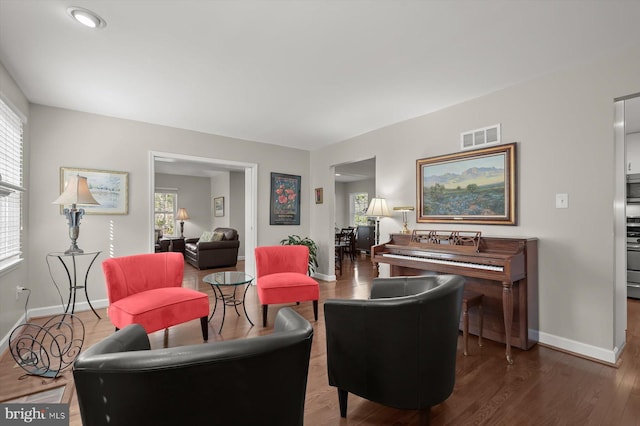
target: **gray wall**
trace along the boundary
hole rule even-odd
[[[184,234],[185,238],[192,238],[199,237],[203,231],[212,229],[212,218],[210,188],[210,178],[155,173],[155,188],[163,188],[176,189],[178,193],[177,199],[178,203],[177,208],[186,208],[190,218],[184,222]],[[176,229],[178,237],[179,235],[179,222],[177,222]]]
[[[335,183],[335,223],[338,228],[341,228],[350,226],[350,219],[349,214],[350,204],[350,193],[366,192],[370,200],[375,197],[375,179],[367,179],[361,181],[342,183]]]
[[[410,223],[410,227],[421,229],[466,229],[482,231],[484,235],[538,237],[539,241],[539,320],[541,342],[609,361],[622,349],[614,334],[615,289],[614,282],[614,188],[624,183],[624,176],[614,174],[614,98],[639,92],[640,52],[636,49],[518,85],[423,116],[377,130],[313,152],[311,187],[334,187],[331,166],[357,160],[364,151],[376,156],[376,193],[386,199],[390,206],[407,204],[416,197],[416,160],[459,151],[459,136],[461,132],[501,123],[503,142],[518,141],[518,226],[434,225]],[[326,197],[324,205],[315,205],[311,212],[312,237],[330,250],[320,252],[320,269],[325,272],[333,270],[333,248],[327,245],[334,224],[333,199]],[[381,241],[385,240],[402,225],[400,215],[381,220]],[[569,209],[555,209],[555,193],[569,193]],[[388,274],[388,268],[381,268],[381,275]]]
[[[254,163],[258,165],[257,218],[257,245],[276,244],[290,234],[309,235],[308,207],[310,196],[309,191],[301,191],[302,211],[301,226],[269,226],[269,179],[272,171],[300,175],[304,184],[309,182],[309,152],[300,150],[113,118],[32,104],[29,124],[32,136],[29,200],[31,207],[26,226],[29,231],[27,258],[31,262],[27,280],[34,288],[30,301],[30,308],[43,308],[38,314],[48,313],[46,308],[59,306],[59,299],[49,277],[44,261],[46,253],[68,247],[67,226],[56,205],[50,204],[59,194],[59,170],[61,166],[124,171],[129,172],[129,212],[125,215],[91,215],[83,217],[78,245],[87,250],[102,250],[101,260],[108,256],[120,256],[150,251],[151,220],[150,151],[156,151],[232,161]],[[99,306],[106,306],[106,291],[100,267],[97,263],[89,276],[89,296]],[[10,331],[9,323],[18,319],[20,304],[15,303],[14,315],[9,315],[0,335]],[[186,224],[187,234],[198,232]],[[8,300],[13,301],[13,294],[10,289]]]

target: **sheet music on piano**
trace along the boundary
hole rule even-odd
[[[427,230],[413,230],[411,240],[412,243],[455,246],[455,248],[464,251],[472,250],[478,253],[481,236],[481,232],[477,231],[455,231]]]

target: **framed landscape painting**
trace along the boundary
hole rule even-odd
[[[60,193],[64,191],[66,183],[71,175],[78,175],[86,177],[88,186],[91,194],[100,205],[81,205],[86,214],[128,214],[128,172],[62,167],[60,169]],[[61,206],[61,214],[63,209],[66,206]]]
[[[270,225],[300,225],[300,200],[301,176],[271,172],[271,179],[270,212]]]
[[[416,222],[431,223],[466,223],[516,225],[516,143],[416,160],[418,214]]]

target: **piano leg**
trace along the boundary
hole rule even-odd
[[[513,303],[512,282],[503,282],[503,313],[505,328],[506,357],[508,363],[513,365],[513,361],[511,353],[511,335],[513,316]]]

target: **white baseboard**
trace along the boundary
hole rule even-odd
[[[533,330],[529,330],[530,336],[542,344],[555,348],[605,362],[609,364],[615,364],[623,348],[606,349],[550,334]],[[42,307],[28,310],[29,318],[34,318],[53,315],[63,313],[63,308],[60,306]],[[8,347],[11,331],[0,340],[0,353],[3,353]],[[108,307],[108,299],[99,299],[91,302],[95,309]],[[335,281],[337,276],[315,273],[312,277],[325,281]],[[75,311],[78,312],[91,310],[89,305],[86,301],[76,303]],[[23,323],[26,318],[22,315],[11,330]]]
[[[546,333],[529,330],[532,336],[536,336],[534,333],[538,334],[538,339],[539,343],[555,348],[605,362],[609,364],[615,364],[621,352],[621,348],[607,349],[590,345],[580,342]]]
[[[336,281],[336,275],[328,275],[316,272],[311,276],[314,278],[316,278],[323,281]]]
[[[23,323],[25,319],[25,315],[23,314],[14,325],[11,329],[11,331],[3,337],[0,341],[0,354],[5,352],[6,349],[8,349],[9,343],[9,339],[12,331],[18,326]]]

